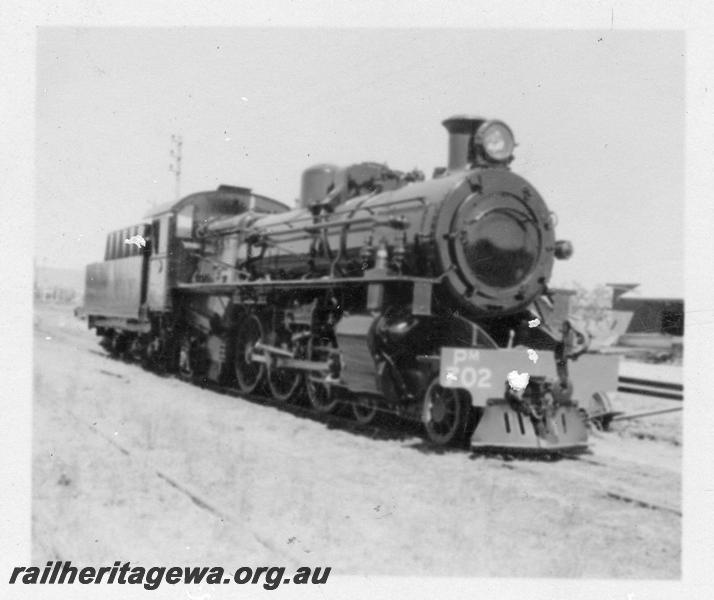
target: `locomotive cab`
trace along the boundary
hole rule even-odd
[[[148,213],[145,218],[151,219],[151,227],[153,242],[149,264],[147,306],[148,310],[163,312],[171,310],[172,306],[171,290],[176,284],[190,282],[195,272],[199,259],[197,252],[201,245],[196,241],[197,231],[216,220],[236,216],[251,210],[267,214],[284,212],[289,209],[283,204],[268,197],[251,193],[250,188],[222,185],[215,191],[192,194],[176,202],[165,204]]]

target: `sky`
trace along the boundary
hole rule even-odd
[[[37,45],[35,254],[38,265],[77,268],[102,259],[106,232],[139,222],[150,206],[175,198],[177,181],[169,170],[172,133],[183,136],[181,196],[227,184],[242,185],[292,205],[298,194],[301,171],[313,163],[378,161],[403,171],[417,167],[430,175],[434,168],[446,164],[447,134],[440,121],[452,115],[466,113],[504,120],[513,130],[518,144],[512,169],[532,182],[558,217],[557,238],[571,240],[576,250],[570,261],[555,263],[553,283],[656,282],[683,294],[685,59],[685,34],[676,31],[542,30],[251,28],[60,28],[39,28]]]

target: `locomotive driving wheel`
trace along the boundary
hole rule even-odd
[[[239,389],[244,393],[252,393],[261,381],[265,372],[265,363],[253,361],[252,357],[255,346],[264,336],[263,327],[257,316],[249,315],[240,322],[236,339],[234,367]]]
[[[356,421],[363,425],[367,425],[373,423],[377,418],[379,412],[376,400],[372,396],[360,395],[354,399],[354,401],[351,406],[353,415]]]
[[[305,386],[308,398],[311,405],[316,411],[322,414],[328,414],[334,412],[339,405],[339,401],[336,397],[330,385],[323,383],[324,374],[319,372],[308,372],[305,373]],[[311,337],[308,343],[307,354],[310,360],[317,361],[325,361],[329,359],[331,353],[322,345],[322,341],[319,338]]]
[[[267,379],[269,388],[273,398],[282,402],[286,402],[295,397],[299,387],[303,379],[301,371],[285,368],[278,366],[279,357],[269,355],[267,365]],[[293,345],[290,340],[289,332],[274,332],[270,337],[270,343],[285,350],[291,351]]]
[[[447,445],[459,442],[465,432],[468,419],[468,406],[461,392],[456,389],[442,387],[439,383],[440,378],[436,377],[429,386],[425,394],[422,419],[429,439],[437,445]]]

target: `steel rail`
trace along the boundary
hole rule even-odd
[[[137,459],[141,453],[139,461],[142,467],[153,473],[159,479],[188,498],[197,506],[217,518],[244,526],[245,522],[229,510],[216,504],[215,501],[206,498],[190,484],[181,481],[181,479],[154,464],[147,458],[146,453],[126,446],[104,432],[98,427],[82,418],[68,408],[62,407],[65,412],[74,419],[85,426],[93,433],[114,447],[123,454],[132,459]],[[279,544],[274,543],[248,528],[248,533],[262,546],[270,552],[284,556],[298,566],[302,564],[300,559],[280,548]]]

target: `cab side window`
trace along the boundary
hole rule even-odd
[[[151,237],[152,253],[155,255],[160,253],[160,244],[161,240],[160,225],[160,219],[153,219],[151,227]]]
[[[193,234],[194,217],[195,205],[188,205],[181,210],[176,216],[176,237],[184,239],[191,238]]]
[[[166,214],[152,221],[151,230],[151,238],[152,254],[156,255],[161,254],[166,254],[168,250],[169,232],[169,227],[171,218],[171,214]]]
[[[159,253],[164,254],[168,253],[169,237],[169,233],[172,220],[172,214],[166,214],[161,217],[161,233],[159,245]]]

